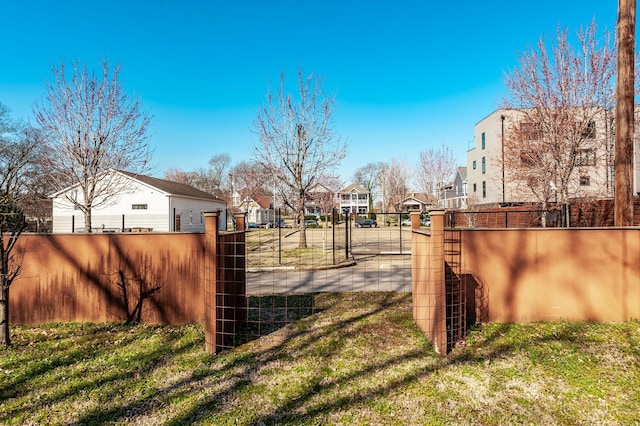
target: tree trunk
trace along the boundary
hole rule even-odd
[[[299,242],[299,249],[307,249],[306,232],[306,226],[304,218],[304,199],[302,196],[298,201],[298,216],[300,233]]]
[[[90,210],[84,212],[84,220],[85,228],[84,232],[86,233],[90,233],[92,232],[91,217],[91,210],[89,209]]]
[[[617,47],[616,106],[615,129],[615,203],[614,222],[615,226],[633,226],[633,146],[634,124],[634,55],[635,33],[636,0],[618,0]]]
[[[9,346],[11,343],[10,339],[9,326],[9,289],[8,287],[0,292],[0,346]]]

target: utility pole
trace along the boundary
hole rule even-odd
[[[618,0],[617,40],[617,52],[615,136],[615,203],[614,222],[615,226],[633,226],[633,168],[634,104],[634,54],[636,10],[636,0]]]
[[[501,115],[500,117],[501,121],[501,144],[502,160],[501,158],[502,164],[502,207],[505,207],[506,203],[505,202],[505,175],[504,152],[504,125],[505,115]]]

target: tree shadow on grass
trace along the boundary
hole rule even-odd
[[[543,343],[557,340],[579,345],[590,339],[581,325],[566,323],[550,325],[532,336],[525,326],[510,324],[492,324],[473,330],[467,346],[454,349],[447,358],[442,358],[431,349],[428,342],[411,321],[411,295],[396,293],[377,293],[366,296],[366,302],[347,293],[337,296],[314,295],[316,311],[264,338],[239,348],[211,356],[193,349],[205,345],[201,329],[197,338],[185,338],[182,333],[161,332],[165,328],[159,327],[161,344],[147,350],[141,345],[133,359],[114,365],[103,375],[88,374],[87,379],[72,386],[50,386],[51,392],[42,399],[31,401],[18,409],[4,414],[10,416],[53,406],[66,399],[75,406],[79,394],[100,394],[101,405],[96,404],[71,419],[76,424],[92,424],[153,421],[171,425],[234,419],[241,424],[296,424],[330,417],[342,411],[357,409],[406,387],[456,363],[482,364],[489,360],[505,357]],[[100,328],[96,336],[83,335],[80,344],[73,350],[69,340],[62,349],[81,351],[99,346],[89,357],[110,357],[136,343],[119,333],[117,338],[105,339],[108,329]],[[147,381],[148,376],[162,372],[163,367],[183,355],[197,358],[195,362],[174,378],[156,383]],[[269,372],[284,369],[291,368],[291,380],[299,380],[297,386],[270,390],[263,380]],[[250,399],[252,395],[281,390],[286,393],[267,408]],[[356,341],[364,342],[362,352],[350,356]],[[55,371],[59,364],[36,372],[42,376]],[[308,307],[309,296],[297,299],[301,307]],[[81,364],[86,358],[77,361],[76,375],[82,377]],[[108,402],[122,395],[128,395],[126,402]],[[350,364],[335,374],[337,364]],[[271,306],[281,307],[279,301],[271,300]],[[60,363],[66,356],[57,353]],[[24,380],[19,387],[26,389]]]

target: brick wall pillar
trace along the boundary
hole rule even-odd
[[[216,292],[217,270],[217,252],[219,211],[204,211],[205,223],[205,262],[204,271],[205,289],[204,293],[205,313],[205,344],[207,352],[211,354],[216,353],[216,329],[217,313]]]
[[[410,211],[411,225],[411,229],[419,229],[421,224],[421,222],[420,217],[421,213],[418,209],[414,211]]]
[[[246,228],[246,213],[242,212],[237,212],[239,213],[234,213],[235,226],[235,230],[238,231],[244,231]]]

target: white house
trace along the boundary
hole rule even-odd
[[[246,213],[247,214],[246,218],[247,224],[252,222],[261,225],[274,220],[274,216],[270,197],[266,195],[258,194],[249,195],[248,191],[234,191],[232,198],[232,205],[235,210]]]
[[[334,192],[326,186],[316,182],[306,193],[305,210],[305,216],[313,215],[319,218],[324,215],[330,214],[336,203],[336,197]]]
[[[220,229],[226,229],[227,205],[225,201],[188,185],[148,176],[110,169],[104,173],[109,174],[119,183],[117,192],[92,210],[92,232],[123,232],[141,230],[159,232],[204,232],[204,211],[220,211]],[[72,200],[82,203],[82,193],[77,183],[52,195],[53,212],[52,216],[53,222],[52,233],[84,232],[84,214]]]
[[[361,186],[356,184],[352,184],[338,192],[340,209],[344,213],[348,213],[362,215],[369,213],[369,197],[370,195],[368,190]]]

